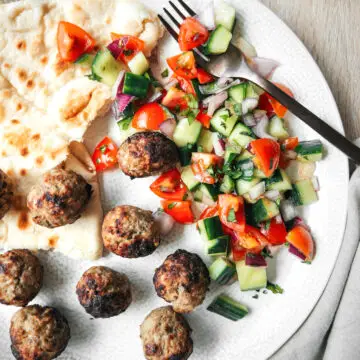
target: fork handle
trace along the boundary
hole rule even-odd
[[[346,155],[357,164],[360,165],[360,149],[340,133],[334,129],[321,119],[279,88],[269,81],[254,73],[247,79],[259,86],[282,104],[303,121]]]

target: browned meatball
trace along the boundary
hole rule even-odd
[[[50,307],[44,307],[37,305],[33,305],[22,308],[13,315],[10,326],[11,348],[14,357],[19,360],[48,360],[53,359],[60,355],[66,347],[70,338],[70,329],[66,319],[57,309]]]
[[[119,314],[125,311],[131,303],[132,299],[131,289],[129,280],[126,275],[122,274],[104,266],[94,266],[89,269],[83,274],[76,287],[76,292],[80,303],[89,314],[96,318],[108,318]]]
[[[59,167],[57,167],[44,174],[39,184],[35,185],[31,190],[27,198],[27,205],[30,210],[33,221],[39,225],[50,228],[53,228],[73,223],[78,219],[88,203],[91,196],[91,187],[82,176],[70,170],[67,171]]]
[[[202,303],[204,299],[210,283],[210,279],[208,270],[206,266],[198,255],[180,249],[168,256],[160,267],[156,269],[153,279],[154,286],[158,296],[162,297],[165,301],[170,302],[176,312],[184,313],[191,312],[194,308]]]
[[[191,329],[183,315],[176,313],[171,306],[156,308],[149,314],[147,316],[141,325],[140,330],[140,336],[142,340],[145,358],[149,360],[185,360],[189,358],[193,350],[193,342],[191,338]]]
[[[28,250],[21,250],[12,250],[0,255],[0,302],[7,305],[24,306],[28,304],[39,292],[43,282],[43,268],[37,257]]]
[[[179,161],[178,151],[175,144],[165,136],[163,134],[156,132],[138,132],[125,140],[120,147],[117,155],[120,169],[127,175],[133,177],[144,177],[158,174],[174,168]]]
[[[104,246],[112,252],[120,256],[128,258],[144,257],[152,253],[158,246],[160,242],[160,236],[159,231],[151,212],[129,205],[125,205],[116,207],[106,214],[102,227],[102,234]]]
[[[11,203],[13,196],[13,185],[11,182],[9,177],[0,169],[0,218],[1,220],[10,208],[11,204]]]

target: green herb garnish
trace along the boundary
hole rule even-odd
[[[168,77],[169,73],[168,69],[167,68],[161,72],[162,79],[163,78],[164,78]]]
[[[309,260],[305,260],[303,261],[302,262],[302,263],[309,264],[313,263]]]
[[[182,200],[185,201],[188,197],[188,193],[185,193]]]
[[[168,205],[168,209],[170,209],[170,210],[174,208],[175,207],[177,203],[175,202],[173,202]]]
[[[269,258],[273,258],[273,257],[269,251],[267,247],[265,247],[261,252],[261,254],[264,258],[269,257]]]
[[[272,293],[277,294],[282,294],[284,291],[279,285],[268,282],[267,283],[266,288],[272,292]]]
[[[101,81],[101,77],[97,75],[92,73],[93,74],[84,75],[87,77],[91,80],[97,81]]]
[[[203,152],[204,151],[203,146],[199,145],[197,147],[197,151],[199,152]]]
[[[235,212],[233,208],[232,207],[229,211],[229,212],[227,216],[227,221],[232,222],[236,222],[237,220],[236,221],[236,216]]]
[[[106,149],[107,149],[107,145],[103,144],[105,145],[100,146],[99,150],[103,153],[105,153]]]

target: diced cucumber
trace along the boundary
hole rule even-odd
[[[214,185],[203,183],[200,185],[200,189],[203,193],[203,195],[211,201],[217,201],[217,200],[219,193],[217,187]]]
[[[200,135],[202,127],[201,123],[195,120],[190,125],[187,118],[182,118],[178,123],[176,127],[173,135],[173,139],[176,145],[181,148],[182,147],[186,146],[189,144],[195,144],[197,141]]]
[[[254,168],[254,177],[256,177],[262,179],[266,179],[267,177],[260,169],[256,168]]]
[[[181,176],[182,180],[190,191],[194,191],[200,185],[200,181],[196,179],[191,168],[191,166],[187,166],[182,169]]]
[[[204,46],[204,51],[205,53],[211,55],[209,54],[217,55],[225,53],[227,50],[232,38],[232,34],[227,28],[222,25],[218,25],[211,33],[209,38],[207,42]]]
[[[191,144],[189,144],[178,149],[179,151],[179,156],[180,162],[182,166],[186,166],[190,164],[191,162],[192,152],[197,150],[196,149],[195,146]]]
[[[220,257],[213,262],[209,268],[209,270],[210,278],[216,282],[222,285],[226,284],[232,279],[235,274],[236,270],[235,265],[228,259],[224,257]]]
[[[201,190],[197,188],[195,192],[193,194],[194,200],[197,202],[202,202],[203,198],[203,194]]]
[[[241,152],[241,147],[239,146],[230,145],[232,146],[227,146],[225,152],[224,156],[224,160],[225,164],[227,164],[231,163],[238,157]]]
[[[218,132],[226,137],[228,137],[233,129],[237,121],[238,117],[235,115],[230,116],[229,112],[226,108],[222,108],[218,110],[217,110],[213,116],[210,122],[212,127]]]
[[[95,56],[90,54],[84,54],[78,58],[75,62],[76,64],[83,65],[91,66],[93,62]]]
[[[269,124],[268,131],[270,135],[280,140],[283,140],[289,137],[289,134],[286,128],[285,129],[285,124],[284,119],[281,118],[275,115],[271,117]]]
[[[243,195],[249,192],[249,190],[259,183],[261,179],[257,178],[253,178],[253,179],[249,181],[242,179],[238,179],[236,182],[236,191],[238,195]]]
[[[236,159],[240,161],[241,160],[249,159],[253,158],[254,155],[249,152],[248,150],[244,149],[240,155],[240,156]]]
[[[120,72],[120,71],[124,69],[124,65],[120,62],[115,59],[114,58],[109,50],[105,49],[105,50],[98,51],[92,63],[92,75],[98,79],[102,82],[110,86],[113,86]]]
[[[254,86],[255,85],[249,82],[248,82],[246,90],[246,98],[250,98],[259,99],[259,95]]]
[[[204,96],[200,89],[200,84],[198,80],[199,79],[192,79],[191,82],[192,86],[194,90],[198,100],[201,101],[204,97]]]
[[[230,115],[234,115],[238,116],[238,117],[242,115],[242,104],[238,103],[234,100],[231,98],[225,101],[225,108],[229,110],[230,114]]]
[[[203,219],[198,221],[198,226],[200,233],[202,237],[205,241],[209,241],[215,239],[216,239],[224,235],[222,228],[221,222],[219,216],[213,216],[215,217],[211,217]]]
[[[306,180],[301,180],[297,182],[293,185],[293,190],[291,196],[292,200],[296,206],[307,205],[308,205],[317,201],[318,199],[316,191],[315,191],[311,180],[309,179],[304,179]]]
[[[235,17],[236,15],[234,7],[231,6],[227,3],[221,0],[220,0],[216,3],[215,10],[215,24],[224,26],[228,31],[232,32],[235,22],[236,18]]]
[[[277,169],[272,176],[272,177],[266,179],[266,189],[269,190],[274,190],[283,191],[292,190],[292,186],[290,180],[288,176],[283,169]]]
[[[128,63],[128,66],[131,72],[138,75],[142,75],[148,70],[150,66],[149,62],[143,53],[143,52],[139,51]]]
[[[229,137],[229,142],[232,144],[236,144],[242,147],[247,147],[249,143],[255,139],[255,137],[251,129],[249,128],[245,125],[239,122],[236,125],[231,133]]]
[[[127,139],[130,136],[136,133],[138,130],[132,127],[131,125],[132,117],[130,117],[121,120],[117,122],[117,124],[120,130],[120,141],[121,143]]]
[[[135,96],[139,98],[143,98],[147,95],[150,82],[145,76],[133,74],[134,73],[127,72],[124,78],[123,93],[126,94]]]
[[[238,278],[240,284],[240,288],[242,291],[253,290],[261,289],[266,287],[267,283],[267,276],[265,267],[259,267],[249,266],[245,264],[245,261],[236,262],[236,267]]]
[[[201,131],[200,137],[199,138],[197,142],[198,151],[200,152],[211,153],[213,150],[213,137],[214,133],[204,128]]]
[[[239,104],[242,104],[242,101],[246,98],[247,94],[247,91],[248,83],[246,82],[239,84],[232,87],[228,90],[229,97]]]
[[[213,94],[217,92],[220,92],[222,88],[218,85],[218,81],[217,80],[206,84],[200,85],[199,84],[199,88],[202,94],[204,95],[208,95]]]
[[[297,152],[299,160],[312,161],[312,162],[319,161],[322,159],[323,155],[323,146],[320,140],[313,140],[311,141],[307,141],[299,142],[298,146],[295,148],[295,152]]]
[[[228,194],[230,194],[234,191],[235,187],[235,183],[234,182],[229,175],[225,175],[222,181],[220,188],[220,192]]]
[[[226,318],[234,321],[238,321],[244,317],[248,314],[248,310],[246,306],[245,306],[225,295],[221,295],[216,298],[212,302],[208,307],[207,310],[222,316]]]
[[[269,220],[274,217],[280,213],[278,205],[274,202],[266,198],[263,198],[259,200],[252,206],[252,216],[255,223],[258,224],[262,222],[263,221]]]
[[[227,256],[228,252],[229,237],[228,235],[224,235],[222,236],[217,238],[209,241],[207,243],[207,254],[210,256]]]

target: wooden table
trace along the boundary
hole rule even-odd
[[[328,82],[338,105],[344,125],[346,134],[349,139],[360,137],[360,0],[262,0],[264,4],[274,11],[280,18],[284,20],[303,42],[313,56],[320,67]]]

